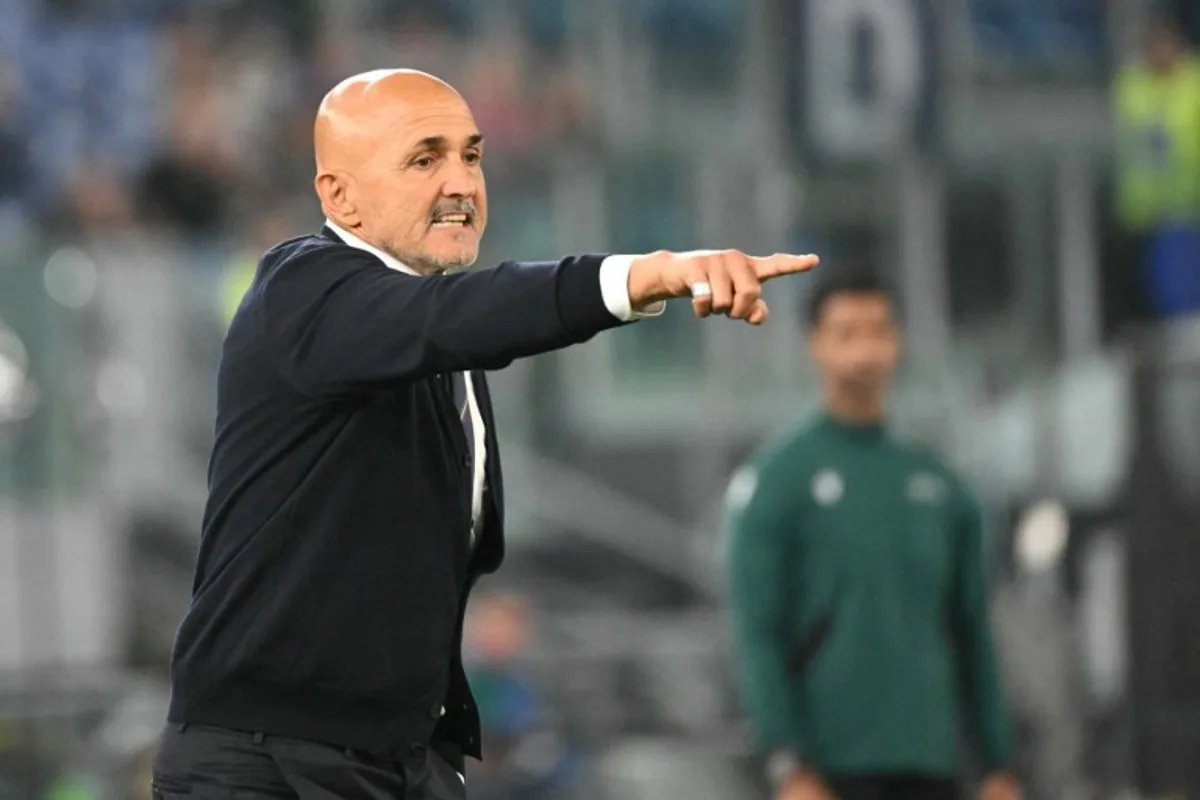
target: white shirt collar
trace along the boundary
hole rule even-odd
[[[382,261],[385,266],[397,271],[412,275],[419,275],[419,273],[407,266],[391,255],[371,245],[355,235],[344,229],[329,219],[325,219],[325,225],[332,231],[347,245],[368,252]]]

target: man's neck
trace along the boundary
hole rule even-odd
[[[382,249],[368,242],[360,236],[358,232],[346,228],[330,219],[326,219],[326,224],[345,244],[370,253],[375,256],[387,266],[397,271],[415,275],[421,274],[419,271],[402,262]]]
[[[851,426],[860,427],[880,425],[884,419],[884,401],[882,396],[865,398],[841,396],[835,393],[827,393],[825,405],[825,413],[835,421]]]
[[[1183,66],[1185,62],[1185,57],[1181,55],[1167,60],[1156,62],[1151,62],[1150,67],[1151,72],[1157,76],[1164,79],[1169,78],[1176,74]]]

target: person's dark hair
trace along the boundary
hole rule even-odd
[[[1177,0],[1158,0],[1150,3],[1146,12],[1146,20],[1153,25],[1159,25],[1182,37],[1186,37],[1187,31],[1187,15],[1185,11],[1185,5]]]
[[[816,327],[827,304],[834,297],[847,294],[864,295],[882,295],[895,306],[895,295],[889,283],[874,270],[858,267],[839,269],[835,268],[821,275],[816,285],[808,297],[806,305],[806,324],[809,329]]]

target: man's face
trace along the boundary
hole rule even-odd
[[[1146,42],[1147,58],[1152,67],[1158,72],[1170,72],[1178,62],[1186,53],[1186,43],[1181,32],[1168,20],[1155,18],[1149,22],[1146,34]]]
[[[425,274],[471,265],[478,256],[479,243],[487,222],[486,190],[482,166],[483,144],[469,109],[461,98],[448,91],[399,115],[394,126],[367,157],[348,191],[362,224],[366,237],[407,265]]]
[[[843,293],[833,295],[824,304],[810,335],[810,352],[826,380],[842,391],[851,392],[863,398],[875,397],[883,393],[898,361],[900,349],[900,338],[890,299],[882,293]]]
[[[467,625],[467,636],[482,662],[494,665],[507,663],[520,654],[528,639],[530,623],[528,609],[522,598],[502,596],[491,598],[486,598],[476,606],[469,617]]]

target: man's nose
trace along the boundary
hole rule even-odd
[[[452,197],[473,197],[478,190],[477,181],[471,168],[460,159],[451,159],[446,167],[445,180],[442,187],[442,195]]]

